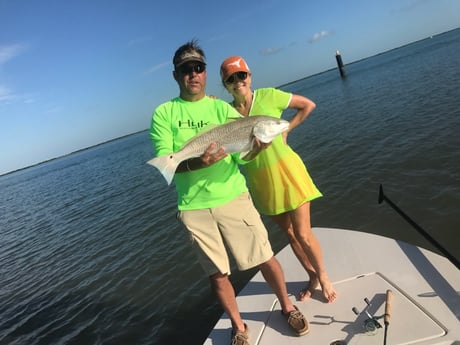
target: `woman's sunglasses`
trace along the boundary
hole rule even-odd
[[[233,84],[237,79],[241,81],[245,81],[248,76],[248,73],[246,72],[237,72],[233,74],[224,82],[227,84]]]
[[[197,73],[198,74],[203,73],[206,69],[206,65],[203,63],[195,63],[193,64],[187,64],[179,67],[178,70],[181,74],[189,74],[193,72]]]

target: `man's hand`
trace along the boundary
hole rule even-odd
[[[209,166],[221,160],[227,156],[227,154],[222,146],[216,152],[217,144],[215,143],[211,143],[206,150],[200,157],[202,162],[204,166]]]

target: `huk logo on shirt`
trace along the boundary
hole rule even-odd
[[[188,119],[190,120],[182,121],[178,120],[178,128],[183,129],[188,129],[203,128],[209,124],[209,122],[206,122],[202,120],[196,121],[192,120]]]

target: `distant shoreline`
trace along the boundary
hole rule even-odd
[[[4,176],[24,170],[44,164],[64,157],[77,153],[91,149],[120,139],[134,135],[138,134],[147,130],[148,129],[144,129],[139,131],[128,134],[122,136],[107,140],[103,142],[93,145],[77,150],[68,153],[60,156],[54,157],[44,161],[21,168],[17,169],[1,174],[0,173],[0,177]]]

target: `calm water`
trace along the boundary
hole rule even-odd
[[[0,344],[201,344],[221,312],[210,291],[208,283],[189,248],[182,229],[175,219],[175,190],[166,185],[155,169],[145,164],[152,154],[147,132],[142,132],[37,166],[0,177]],[[325,196],[312,204],[312,222],[314,226],[350,228],[389,236],[434,249],[386,204],[377,205],[378,187],[381,182],[390,198],[456,256],[460,257],[460,244],[458,240],[460,197],[460,28],[453,31],[425,40],[346,66],[347,78],[342,81],[336,69],[286,85],[283,89],[308,96],[317,103],[317,108],[308,120],[289,137],[290,143],[304,159],[314,180]],[[283,235],[267,220],[273,245],[277,252],[287,243]],[[254,271],[232,274],[236,287],[241,288]]]

